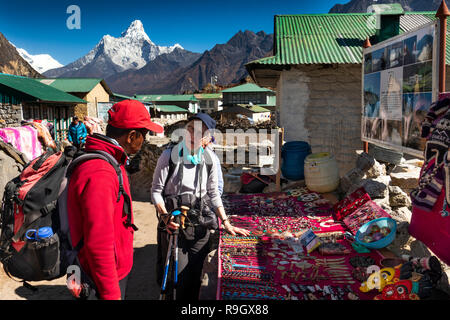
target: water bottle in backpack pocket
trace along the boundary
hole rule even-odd
[[[44,227],[36,229],[30,229],[26,232],[24,244],[19,252],[11,256],[9,260],[8,259],[7,269],[10,275],[26,281],[38,281],[42,279],[50,280],[60,277],[63,270],[60,270],[60,256],[59,239],[58,235],[53,233],[51,227]]]

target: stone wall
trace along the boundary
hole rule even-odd
[[[22,106],[20,105],[16,105],[6,104],[0,103],[0,128],[21,126],[20,125],[20,123],[22,119]]]
[[[361,65],[315,65],[297,67],[290,70],[281,72],[277,85],[277,105],[280,109],[280,124],[285,130],[285,141],[307,141],[311,145],[313,153],[320,152],[330,152],[337,158],[341,175],[345,174],[352,166],[355,160],[355,150],[361,149],[361,69]]]

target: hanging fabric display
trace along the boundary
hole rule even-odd
[[[412,236],[426,244],[441,260],[450,265],[450,209],[449,205],[450,201],[450,180],[449,163],[450,157],[448,153],[450,145],[450,99],[447,98],[432,104],[422,127],[422,137],[427,139],[424,155],[425,161],[421,171],[418,187],[411,194],[411,198],[413,206],[412,215],[409,231]]]

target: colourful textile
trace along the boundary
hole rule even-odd
[[[376,290],[363,294],[359,289],[361,283],[355,276],[354,269],[350,264],[350,259],[356,257],[371,257],[374,264],[379,265],[381,255],[376,251],[366,254],[356,254],[348,240],[343,239],[345,224],[334,220],[331,215],[332,210],[327,202],[319,195],[302,188],[289,193],[281,193],[246,195],[230,195],[225,197],[224,203],[233,225],[252,231],[248,237],[232,236],[221,230],[219,248],[219,275],[217,299],[230,300],[312,300],[316,299],[333,300],[350,300],[349,293],[357,295],[359,299],[372,299],[377,294]],[[308,229],[312,229],[322,242],[336,242],[345,246],[347,255],[322,256],[317,249],[308,255],[297,239]],[[311,215],[304,209],[313,208]],[[333,293],[325,293],[329,288]]]
[[[223,201],[226,211],[234,214],[243,215],[276,216],[331,216],[332,209],[328,201],[324,199],[318,194],[310,191],[305,188],[298,189],[291,193],[275,193],[244,195],[231,195],[225,196]]]
[[[101,126],[103,125],[103,121],[100,119],[92,117],[86,116],[85,115],[83,123],[85,124],[88,134],[91,135],[95,133],[98,133],[103,134],[103,131]]]
[[[450,264],[450,216],[442,217],[442,212],[445,195],[445,188],[443,188],[434,206],[432,211],[421,209],[418,205],[413,205],[411,221],[409,227],[409,234],[422,242],[438,257],[447,264]]]
[[[47,148],[51,148],[56,149],[56,144],[51,135],[50,134],[46,121],[44,122],[34,122],[29,125],[32,125],[38,132],[38,137],[42,145],[45,149]]]
[[[384,217],[392,217],[373,201],[368,201],[363,205],[356,210],[354,212],[343,219],[344,223],[351,232],[355,235],[358,231],[360,227],[361,227],[369,221]]]
[[[370,197],[365,190],[364,187],[361,187],[339,202],[333,206],[333,215],[335,219],[341,221],[347,216],[352,213],[358,208],[366,202],[371,200]]]
[[[24,154],[25,154],[29,161],[33,160],[43,154],[42,147],[38,139],[38,131],[34,127],[30,126],[23,126],[21,127],[17,127],[0,129],[0,138],[3,139],[5,143],[8,143]]]

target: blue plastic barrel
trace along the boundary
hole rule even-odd
[[[286,179],[295,181],[304,179],[304,162],[306,157],[311,153],[311,149],[310,145],[306,142],[302,141],[293,141],[285,143],[282,147],[281,155],[283,159],[281,169],[283,175]]]

